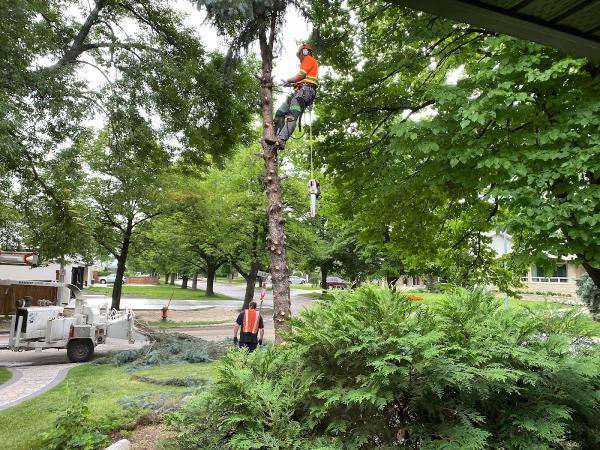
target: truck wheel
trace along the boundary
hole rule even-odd
[[[71,362],[87,362],[92,356],[94,352],[94,345],[90,340],[86,339],[76,339],[68,342],[67,348],[67,353],[68,357]]]

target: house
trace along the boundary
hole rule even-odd
[[[521,293],[545,295],[558,294],[574,298],[576,297],[576,279],[580,277],[585,273],[585,269],[581,265],[577,264],[575,256],[569,256],[561,258],[552,255],[548,255],[549,261],[552,261],[553,270],[550,271],[546,268],[539,266],[530,266],[521,279],[525,287],[520,289]],[[508,233],[496,232],[488,234],[492,238],[491,246],[499,256],[511,252],[513,242],[512,238]]]
[[[15,265],[0,265],[0,279],[12,280],[49,281],[61,281],[72,284],[80,288],[86,287],[91,284],[92,276],[92,267],[77,261],[68,261],[63,268],[62,277],[59,263],[51,262],[46,265],[35,267]]]

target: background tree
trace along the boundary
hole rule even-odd
[[[184,27],[181,15],[172,2],[140,0],[77,2],[81,16],[72,13],[74,4],[55,0],[44,0],[37,2],[12,2],[0,11],[0,18],[7,24],[0,32],[1,50],[0,66],[3,75],[0,86],[0,177],[15,177],[16,192],[10,198],[24,214],[30,233],[27,243],[47,259],[66,255],[88,253],[82,241],[90,237],[89,228],[83,221],[77,200],[79,193],[76,187],[84,185],[80,166],[86,163],[73,151],[81,149],[72,144],[87,139],[86,119],[93,119],[99,127],[108,120],[105,87],[120,78],[136,79],[139,97],[146,99],[145,117],[152,117],[153,127],[161,133],[160,140],[178,146],[178,154],[190,163],[205,164],[224,156],[239,139],[244,139],[251,128],[249,107],[257,96],[248,65],[237,65],[227,83],[219,76],[223,65],[223,56],[205,53],[196,33]],[[88,72],[98,73],[107,83],[99,85]]]
[[[111,103],[111,114],[108,127],[85,153],[92,175],[88,180],[87,198],[91,206],[89,218],[94,238],[98,244],[117,260],[117,271],[112,293],[112,308],[119,310],[122,284],[130,247],[141,226],[160,214],[158,196],[161,189],[161,180],[170,162],[168,151],[157,141],[151,126],[138,114],[138,102],[142,101],[132,92],[116,91]],[[126,104],[117,104],[124,96],[130,98]]]
[[[597,141],[598,71],[585,60],[568,58],[554,50],[401,8],[384,1],[366,4],[357,2],[330,2],[328,12],[317,2],[313,13],[318,22],[325,63],[335,66],[336,78],[329,80],[321,101],[322,133],[326,138],[321,148],[324,162],[345,194],[344,212],[360,224],[362,241],[367,241],[385,226],[391,227],[389,246],[411,270],[427,270],[427,266],[448,267],[457,278],[474,282],[518,282],[519,267],[545,257],[547,251],[557,255],[576,254],[589,273],[596,273],[598,248],[592,236],[598,225]],[[487,232],[505,226],[515,237],[514,270],[506,270],[486,247]],[[359,25],[342,33],[338,23],[349,18],[351,10]]]

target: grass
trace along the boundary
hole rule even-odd
[[[8,369],[0,367],[0,385],[1,385],[6,382],[12,378],[12,374]]]
[[[168,320],[166,321],[155,321],[147,322],[148,326],[156,328],[167,328],[190,327],[197,326],[216,325],[226,323],[232,323],[232,320],[218,320],[196,321],[183,322],[175,321]]]
[[[203,363],[199,364],[178,364],[159,366],[154,367],[140,371],[136,371],[135,375],[148,377],[159,380],[163,380],[171,378],[188,376],[192,375],[198,378],[216,378],[218,374],[217,365],[216,363]]]
[[[233,298],[222,294],[216,294],[213,296],[207,297],[204,290],[199,290],[193,291],[190,289],[183,289],[178,286],[159,284],[161,285],[144,285],[138,286],[124,285],[122,290],[123,296],[131,298],[137,298],[162,299],[169,300],[173,294],[172,298],[178,300],[202,300],[225,299],[231,299]],[[110,295],[113,287],[104,285],[104,286],[95,285],[84,290],[84,293],[96,293]]]
[[[124,369],[109,365],[98,365],[86,364],[71,369],[65,380],[60,385],[41,395],[4,411],[0,412],[0,448],[15,450],[25,450],[41,448],[41,433],[48,431],[53,427],[54,420],[65,408],[68,401],[75,393],[76,388],[92,391],[88,405],[94,418],[98,419],[123,414],[123,408],[117,402],[122,398],[148,392],[181,393],[185,388],[169,386],[162,386],[138,381],[132,378],[132,374],[127,373]],[[181,377],[191,375],[201,378],[214,377],[216,373],[214,362],[200,364],[182,364],[159,366],[147,370],[135,372],[135,375],[142,375],[159,378]]]
[[[315,290],[319,290],[322,288],[319,286],[314,286],[311,284],[292,284],[291,283],[290,288],[294,289],[307,290],[313,291]]]
[[[246,284],[246,280],[242,277],[236,277],[232,279],[231,284],[235,284],[244,285]],[[215,281],[219,283],[225,284],[229,284],[227,277],[216,277]]]

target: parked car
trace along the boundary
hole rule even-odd
[[[290,284],[305,284],[306,282],[307,281],[303,278],[298,276],[289,276],[289,280]]]
[[[99,277],[98,282],[101,284],[114,284],[116,280],[116,274],[113,273],[108,275],[102,276]],[[124,276],[123,281],[124,284],[126,282],[126,278]]]
[[[347,287],[351,285],[351,283],[345,281],[341,278],[332,276],[333,277],[327,277],[326,279],[326,283],[328,288],[343,288]]]

